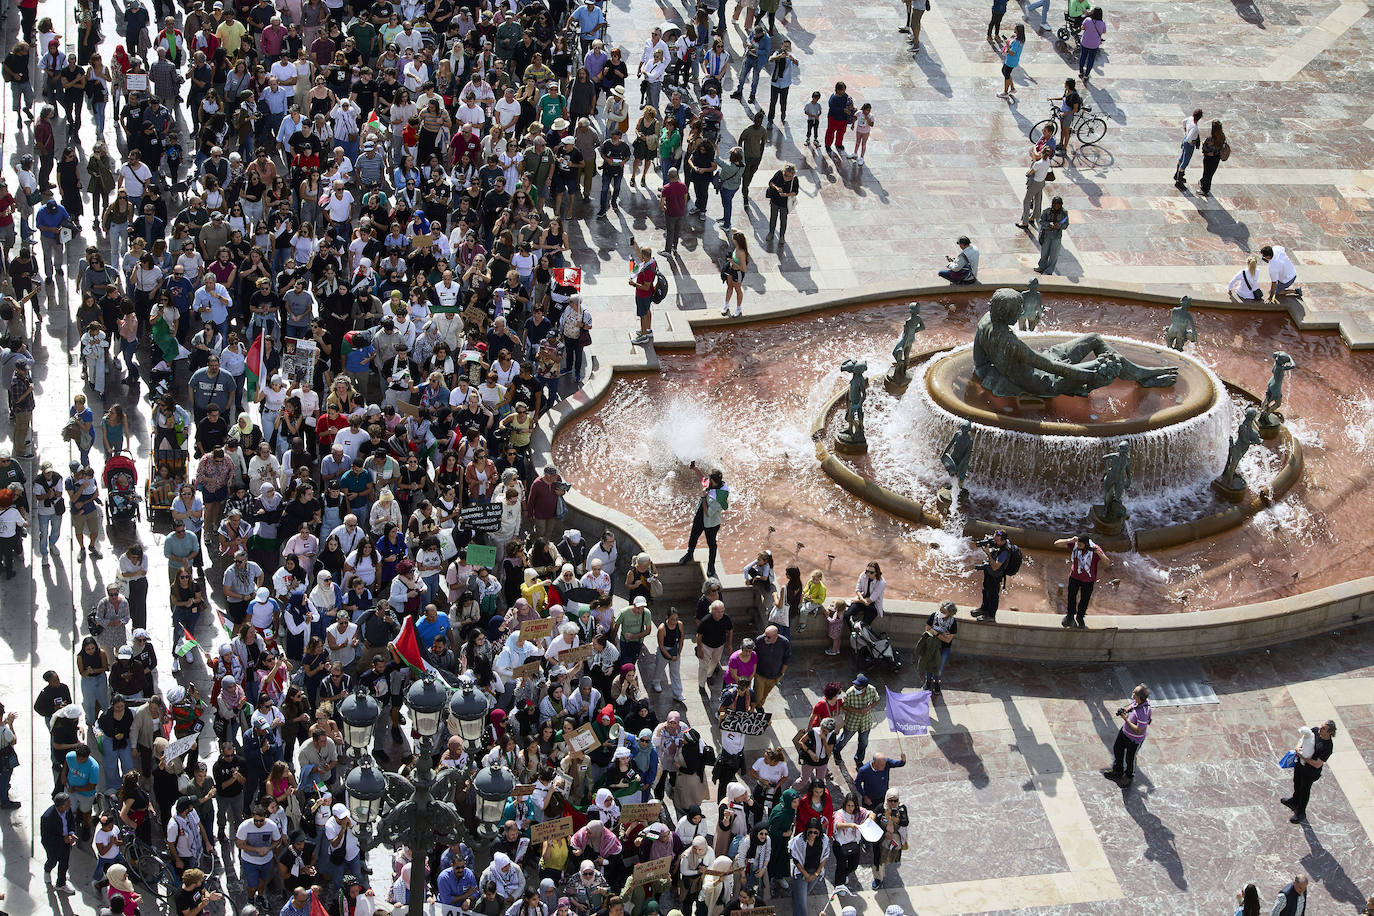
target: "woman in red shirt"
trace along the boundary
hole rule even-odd
[[[843,699],[841,695],[841,685],[837,682],[829,682],[824,686],[823,697],[814,705],[807,728],[817,728],[822,720],[829,718],[839,721],[843,707]]]
[[[833,821],[834,811],[832,798],[824,782],[819,779],[812,779],[805,795],[799,799],[796,811],[796,820],[793,833],[804,831],[806,824],[814,817],[821,818],[827,836],[833,836]]]

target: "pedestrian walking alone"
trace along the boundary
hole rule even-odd
[[[1014,37],[1006,42],[1002,49],[1002,73],[1004,80],[1004,88],[999,97],[1011,100],[1015,98],[1015,88],[1013,80],[1013,73],[1019,62],[1025,43],[1025,33],[1023,24],[1016,24]],[[996,18],[1001,19],[999,14]]]
[[[1050,208],[1042,213],[1040,219],[1040,237],[1041,255],[1035,272],[1042,274],[1053,274],[1062,248],[1062,235],[1069,223],[1069,218],[1060,196],[1056,195],[1052,200]]]
[[[1298,743],[1294,749],[1297,756],[1293,769],[1293,790],[1291,796],[1280,801],[1293,811],[1290,823],[1300,823],[1306,820],[1306,811],[1312,786],[1321,776],[1325,766],[1333,751],[1333,740],[1338,730],[1333,720],[1328,720],[1318,726],[1306,727],[1301,730]]]
[[[734,245],[733,251],[722,268],[722,276],[726,286],[725,301],[722,311],[723,316],[729,314],[730,302],[732,295],[736,297],[734,317],[742,317],[743,288],[742,283],[749,265],[749,252],[746,238],[742,232],[736,231],[731,234]]]
[[[1174,176],[1175,186],[1182,190],[1186,190],[1186,169],[1190,162],[1194,152],[1201,145],[1198,125],[1203,115],[1202,109],[1195,109],[1189,118],[1183,122],[1182,129],[1181,151]]]
[[[1199,194],[1209,197],[1213,178],[1220,163],[1228,160],[1231,151],[1220,120],[1212,120],[1209,136],[1202,143],[1201,150],[1203,161],[1202,177],[1199,183]]]
[[[1000,26],[1007,7],[1007,0],[992,0],[990,18],[988,23],[986,40],[990,43],[1002,41]]]
[[[776,231],[779,250],[785,243],[789,212],[794,208],[796,198],[799,192],[799,185],[794,165],[787,164],[773,176],[769,183],[767,195],[770,205],[769,232],[765,241],[772,242]]]
[[[1085,83],[1090,81],[1094,65],[1099,53],[1107,27],[1104,20],[1104,14],[1101,7],[1094,7],[1083,22],[1080,40],[1080,55],[1078,65],[1079,74]]]
[[[792,53],[792,42],[783,40],[779,49],[769,58],[770,98],[766,127],[773,130],[775,114],[780,114],[781,122],[786,124],[786,114],[787,96],[791,86],[800,81],[800,68],[799,63]]]
[[[1145,684],[1138,684],[1132,692],[1130,704],[1117,709],[1115,715],[1124,721],[1114,743],[1112,768],[1104,772],[1105,777],[1114,781],[1124,788],[1132,783],[1135,772],[1135,762],[1138,752],[1146,737],[1147,730],[1152,718],[1151,709],[1148,702],[1149,691]]]
[[[1055,540],[1054,547],[1070,549],[1069,564],[1069,578],[1065,611],[1061,624],[1065,628],[1073,626],[1082,629],[1086,627],[1085,620],[1086,611],[1097,579],[1102,569],[1110,566],[1111,562],[1106,553],[1085,534],[1070,538]]]

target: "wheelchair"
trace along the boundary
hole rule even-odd
[[[1057,39],[1064,46],[1072,45],[1074,50],[1078,50],[1081,44],[1082,29],[1084,17],[1073,17],[1066,13],[1064,16],[1065,26],[1059,28],[1057,32]]]

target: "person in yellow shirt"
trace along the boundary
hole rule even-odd
[[[239,53],[247,30],[244,25],[236,20],[231,9],[225,9],[224,14],[224,21],[220,24],[215,33],[226,53],[231,60]]]
[[[821,570],[817,569],[811,572],[808,582],[803,590],[801,611],[804,616],[813,616],[823,611],[827,595],[827,590],[823,582],[823,574]]]

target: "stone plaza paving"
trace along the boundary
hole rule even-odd
[[[912,838],[895,886],[853,898],[867,916],[896,901],[915,914],[1229,914],[1235,890],[1253,880],[1266,901],[1297,871],[1313,876],[1309,914],[1353,912],[1374,886],[1374,640],[1365,628],[1199,663],[1220,704],[1158,709],[1133,787],[1124,791],[1103,779],[1125,682],[1151,681],[1151,665],[1053,666],[952,658],[930,738],[900,738],[878,726],[871,748],[911,758],[892,780],[913,812]],[[1099,145],[1074,152],[1056,184],[1073,219],[1060,265],[1067,283],[1219,300],[1230,277],[1262,244],[1282,244],[1293,253],[1306,293],[1301,320],[1336,327],[1352,341],[1374,343],[1374,218],[1370,209],[1374,123],[1370,56],[1374,28],[1363,0],[1317,0],[1312,4],[1124,1],[1107,7],[1108,39],[1085,99],[1110,125]],[[984,40],[987,3],[934,0],[915,56],[898,33],[899,3],[855,5],[798,0],[778,26],[799,53],[803,75],[763,163],[747,213],[756,266],[746,281],[746,316],[818,303],[830,298],[933,285],[956,236],[967,233],[982,250],[981,278],[988,283],[1024,282],[1039,253],[1032,239],[1016,228],[1029,130],[1074,70],[1044,33],[1028,38],[1015,105],[999,99],[998,56]],[[0,700],[20,713],[19,811],[0,814],[4,907],[10,913],[93,913],[86,852],[73,857],[81,895],[71,899],[45,893],[33,837],[51,784],[43,723],[27,713],[47,667],[75,683],[72,655],[79,620],[114,573],[112,556],[78,565],[68,531],[58,560],[0,591]],[[626,187],[611,220],[580,218],[569,225],[576,265],[586,268],[598,365],[642,365],[647,355],[627,345],[634,319],[623,267],[631,231],[663,247],[655,194]],[[46,410],[36,419],[41,455],[65,466],[60,410],[81,387],[70,286],[48,292],[36,376]],[[689,230],[673,263],[674,295],[655,318],[661,341],[687,341],[687,318],[720,305],[723,294],[714,261],[727,245],[713,201],[709,220]],[[878,119],[863,168],[802,148],[802,103],[842,79]],[[1288,824],[1285,773],[1275,765],[1300,726],[1330,718],[1342,725],[1328,774],[1315,786],[1308,825]],[[1170,183],[1182,119],[1196,106],[1224,121],[1234,154],[1219,170],[1210,199]],[[827,680],[852,677],[851,662],[801,656],[770,704],[773,742],[786,743]],[[763,246],[762,184],[782,162],[796,163],[804,190],[780,255]],[[611,35],[634,62],[651,22],[683,19],[681,6],[611,0]],[[161,657],[171,657],[165,596],[154,588],[151,625]],[[145,524],[116,536],[149,544],[155,582],[162,581],[161,538]],[[130,416],[141,468],[150,446],[145,407]],[[26,147],[6,109],[4,157],[9,168]],[[733,137],[746,122],[739,103],[726,99],[726,134]],[[43,13],[65,17],[64,34],[74,33],[70,7],[42,3]],[[897,689],[917,686],[909,673],[875,681]],[[689,691],[688,718],[705,721],[699,695]],[[737,56],[743,33],[732,24],[729,46]],[[1012,4],[1002,28],[1022,20]],[[215,641],[208,621],[200,640]]]

